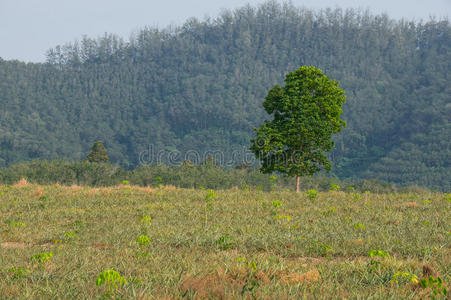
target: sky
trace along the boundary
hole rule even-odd
[[[134,32],[146,26],[151,26],[163,28],[169,25],[181,25],[187,18],[194,17],[201,19],[207,17],[215,17],[224,9],[234,9],[248,4],[259,5],[264,0],[250,0],[246,1],[234,0],[158,0],[35,0],[0,0],[0,57],[7,60],[17,59],[28,62],[41,62],[45,60],[45,54],[48,49],[79,39],[84,35],[95,38],[102,35],[106,32],[117,34],[126,39]],[[372,13],[386,13],[391,17],[396,19],[423,20],[427,21],[432,16],[438,18],[451,17],[451,0],[292,0],[293,5],[316,9],[332,7],[369,9]]]

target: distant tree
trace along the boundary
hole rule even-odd
[[[324,153],[330,151],[335,144],[331,139],[332,134],[338,133],[346,124],[340,117],[345,99],[344,91],[338,85],[338,81],[332,80],[319,69],[311,66],[304,66],[286,75],[285,81],[286,85],[282,87],[274,86],[268,93],[262,105],[268,114],[273,115],[273,120],[265,122],[257,131],[255,139],[251,140],[252,144],[251,149],[262,164],[260,169],[264,173],[270,173],[275,171],[284,173],[288,176],[296,176],[296,191],[299,192],[299,177],[312,175],[322,168],[330,171],[331,165]]]
[[[109,159],[107,151],[103,144],[101,140],[97,140],[93,145],[91,149],[91,153],[87,156],[86,160],[90,162],[98,163],[109,162]]]

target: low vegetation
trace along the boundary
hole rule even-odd
[[[281,191],[265,192],[248,188],[223,190],[183,189],[170,186],[142,187],[125,184],[109,187],[91,187],[30,184],[23,180],[17,184],[0,186],[0,294],[6,298],[121,298],[126,299],[165,298],[283,298],[321,297],[334,298],[446,298],[451,281],[450,220],[450,195],[425,191],[377,194],[369,192],[345,191],[336,187],[326,192],[311,190],[300,193]]]
[[[263,174],[256,169],[244,164],[238,165],[233,168],[226,169],[209,162],[201,164],[191,164],[187,163],[170,166],[164,164],[160,165],[144,165],[131,170],[126,170],[122,168],[108,163],[72,162],[57,160],[51,161],[36,160],[14,164],[7,168],[0,168],[0,184],[10,185],[24,179],[29,182],[44,185],[60,184],[69,186],[75,185],[99,187],[126,184],[157,187],[161,185],[173,185],[177,187],[188,188],[226,189],[237,187],[245,190],[250,189],[269,191],[274,190],[293,189],[294,179],[285,176],[277,175]],[[365,180],[341,181],[324,173],[309,177],[304,177],[301,182],[301,189],[315,189],[321,191],[327,191],[337,186],[346,191],[356,190],[362,192],[368,191],[377,192],[415,191],[422,189],[415,186],[402,187],[375,179]]]

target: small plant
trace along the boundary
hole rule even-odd
[[[8,271],[10,273],[12,273],[11,278],[13,280],[19,279],[24,277],[28,274],[32,272],[31,271],[27,269],[20,267],[11,267],[13,268],[9,268]]]
[[[114,297],[114,293],[118,290],[120,286],[124,286],[127,284],[126,279],[117,272],[117,271],[110,269],[111,270],[106,270],[100,273],[97,278],[96,281],[96,285],[100,287],[101,286],[106,286],[107,291],[105,294],[106,297]]]
[[[208,193],[205,197],[205,226],[207,226],[208,222],[208,211],[211,210],[211,209],[213,205],[213,200],[217,197],[214,190],[210,189],[207,189]]]
[[[249,261],[244,257],[240,257],[236,259],[242,263],[246,264],[246,270],[247,272],[246,281],[242,288],[241,293],[243,297],[247,292],[251,292],[253,294],[255,291],[259,286],[259,281],[257,277],[258,270],[257,263],[253,260]]]
[[[327,216],[334,213],[336,209],[335,207],[329,206],[326,211],[324,211],[321,213],[325,216]]]
[[[152,225],[151,221],[151,217],[146,215],[147,216],[143,216],[140,220],[141,224],[143,224],[142,228],[142,232],[143,234],[147,234],[148,230],[150,229]]]
[[[21,222],[20,222],[13,223],[13,226],[18,227],[24,227],[27,225],[25,223]]]
[[[451,202],[451,193],[445,193],[444,196],[444,200],[449,201],[447,202]]]
[[[250,188],[248,184],[242,184],[241,189],[244,191],[250,191]]]
[[[271,176],[270,177],[270,184],[271,190],[274,190],[277,186],[277,177],[273,175]]]
[[[216,241],[216,245],[222,250],[227,250],[233,248],[235,242],[232,238],[227,235],[223,235],[217,240]]]
[[[63,240],[59,239],[54,239],[53,242],[54,246],[59,246],[61,249],[63,246]]]
[[[290,221],[291,219],[291,217],[290,216],[282,215],[277,215],[277,219],[286,219],[286,221]]]
[[[340,186],[339,186],[336,184],[331,184],[330,192],[331,191],[339,191],[340,190]]]
[[[366,229],[365,225],[364,225],[360,223],[355,223],[354,225],[354,229],[358,231],[365,231]]]
[[[361,194],[357,193],[352,193],[352,198],[357,201],[361,199]]]
[[[379,257],[384,258],[390,259],[390,255],[386,252],[382,250],[371,250],[368,252],[368,256],[371,258]]]
[[[49,201],[49,197],[44,195],[45,196],[42,196],[38,199],[41,201]]]
[[[162,177],[158,176],[156,177],[155,178],[156,183],[157,181],[157,186],[160,188],[164,187],[163,186],[162,181],[163,183],[163,181]]]
[[[387,260],[390,261],[390,255],[386,252],[382,250],[370,250],[368,253],[368,257],[372,258],[368,264],[370,271],[380,270],[380,261],[376,260],[376,258],[379,258],[383,260]]]
[[[40,253],[35,255],[31,257],[32,262],[42,263],[45,262],[49,261],[53,255],[53,253],[49,252],[43,252],[45,253]]]
[[[307,195],[308,199],[312,202],[315,202],[318,198],[318,193],[315,189],[311,189],[307,191]]]
[[[418,277],[414,274],[407,272],[398,272],[393,275],[393,279],[389,282],[399,284],[400,281],[416,283],[418,283]]]
[[[148,245],[151,241],[151,239],[145,235],[141,235],[137,237],[136,242],[142,247],[144,247]]]
[[[315,241],[311,243],[313,244],[312,245],[309,250],[319,255],[320,256],[327,256],[332,253],[334,252],[334,248],[331,246],[330,245]]]
[[[151,217],[146,215],[147,216],[143,216],[140,221],[143,224],[148,225],[146,226],[151,227],[152,223],[151,222]]]
[[[124,185],[128,185],[129,183],[129,181],[127,180],[123,180],[122,183]]]
[[[272,201],[271,204],[275,207],[273,208],[278,208],[282,206],[282,202],[275,200],[277,201]]]
[[[64,234],[64,238],[66,242],[70,242],[74,239],[72,238],[75,238],[76,234],[72,232],[65,232]]]
[[[426,225],[424,226],[429,227],[431,226],[431,222],[427,221],[422,221],[422,225]]]
[[[435,296],[439,296],[443,295],[446,298],[448,294],[447,290],[445,286],[443,286],[443,282],[442,278],[438,277],[430,276],[429,277],[421,279],[420,284],[423,289],[430,288]],[[436,298],[432,297],[430,298],[434,299]]]

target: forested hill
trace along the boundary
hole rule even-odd
[[[151,145],[156,149],[187,151],[223,150],[227,156],[248,146],[254,129],[266,117],[261,104],[268,90],[275,84],[282,84],[285,73],[304,65],[318,66],[331,78],[339,80],[347,95],[343,117],[349,125],[335,138],[336,148],[330,155],[333,162],[333,173],[341,177],[375,177],[392,182],[450,189],[451,93],[451,32],[448,20],[433,20],[426,22],[395,21],[384,15],[372,15],[368,12],[352,10],[326,10],[321,12],[268,2],[258,7],[246,6],[233,11],[227,11],[215,18],[202,21],[190,19],[180,27],[162,30],[151,28],[143,29],[126,41],[109,34],[97,39],[88,38],[50,50],[46,64],[26,64],[21,62],[0,60],[0,165],[7,165],[20,160],[63,158],[74,160],[85,157],[95,139],[103,139],[113,161],[127,167],[138,165],[139,153]]]

